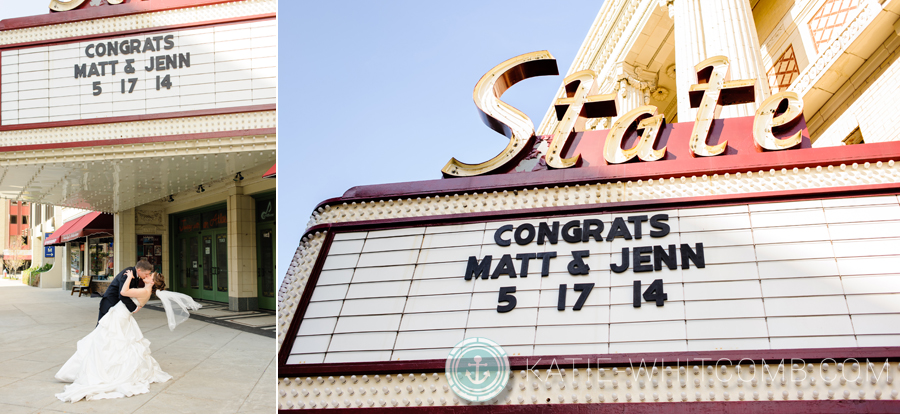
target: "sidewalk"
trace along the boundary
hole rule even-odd
[[[150,393],[122,399],[62,403],[53,395],[63,390],[65,384],[56,380],[54,375],[66,360],[74,353],[77,341],[94,329],[97,319],[100,298],[78,297],[60,289],[42,289],[25,286],[20,282],[0,278],[0,413],[53,413],[62,412],[85,413],[274,413],[275,407],[276,362],[274,340],[260,335],[191,319],[170,332],[163,312],[145,308],[134,315],[145,336],[151,343],[152,354],[173,379],[163,384],[151,384]]]

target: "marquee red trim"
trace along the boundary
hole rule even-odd
[[[900,401],[888,400],[814,400],[805,401],[710,401],[678,403],[654,402],[628,403],[558,404],[517,404],[484,406],[480,405],[406,407],[391,407],[391,412],[428,413],[481,414],[488,412],[498,414],[561,414],[580,413],[659,414],[697,414],[730,412],[735,413],[776,413],[797,414],[820,413],[832,414],[855,413],[897,413],[900,409]],[[382,408],[328,408],[329,412],[344,413],[372,412],[386,410]],[[280,414],[301,411],[281,409]]]
[[[740,361],[760,363],[764,360],[771,362],[785,360],[800,359],[806,362],[818,362],[830,359],[840,362],[846,359],[881,361],[885,360],[900,361],[900,347],[890,347],[814,348],[801,349],[702,351],[647,353],[515,356],[509,357],[511,370],[527,370],[531,368],[550,368],[554,365],[562,369],[593,367],[639,366],[642,360],[648,366],[653,367],[655,362],[657,367],[673,365],[709,365],[721,361],[736,364]],[[279,376],[307,376],[367,374],[380,374],[432,372],[442,372],[445,368],[446,360],[442,359],[430,360],[303,364],[278,366]]]
[[[52,12],[48,10],[47,14],[0,20],[0,30],[11,30],[48,25],[77,22],[81,21],[153,12],[201,6],[207,6],[232,2],[237,0],[164,0],[142,1],[133,0],[119,5],[108,5],[100,7],[90,7],[63,12]]]
[[[249,135],[265,135],[276,134],[276,128],[264,128],[262,129],[239,130],[189,134],[143,137],[119,139],[84,141],[59,143],[15,146],[0,147],[0,154],[8,152],[50,150],[54,149],[75,148],[105,146],[128,145],[150,143],[169,142],[221,138]]]
[[[265,104],[263,105],[253,105],[224,108],[187,111],[180,111],[141,115],[136,115],[87,119],[74,119],[76,120],[10,125],[0,126],[0,132],[4,131],[25,130],[91,125],[154,120],[204,116],[222,115],[239,113],[258,112],[276,110],[276,104]]]
[[[455,214],[423,217],[416,217],[337,223],[324,223],[309,228],[304,232],[303,237],[323,230],[345,232],[367,230],[377,230],[482,221],[505,220],[537,216],[556,216],[623,211],[632,212],[679,208],[722,206],[808,200],[845,198],[900,194],[900,182],[859,186],[799,189],[793,190],[663,199],[639,200],[583,205],[565,206]],[[330,204],[344,201],[339,198],[332,198],[322,204]]]
[[[285,366],[298,331],[302,319],[312,296],[314,289],[304,289],[298,305],[297,309],[286,333],[278,355],[278,363],[279,369]],[[307,282],[307,286],[315,287],[334,237],[334,232],[328,232],[318,255],[315,263]]]

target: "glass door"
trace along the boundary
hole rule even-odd
[[[258,304],[259,308],[264,309],[275,310],[276,303],[275,296],[275,256],[274,252],[275,242],[275,230],[274,223],[268,223],[266,224],[258,224],[257,234],[258,256]]]
[[[176,267],[175,290],[189,295],[196,298],[199,294],[200,282],[199,272],[200,268],[198,235],[190,235],[188,236],[183,236],[177,240],[177,258],[175,262]]]
[[[226,232],[219,230],[214,231],[203,231],[200,236],[202,240],[201,247],[199,254],[201,258],[200,268],[200,272],[202,276],[202,288],[200,294],[201,299],[223,302],[228,302],[228,289],[227,236]]]
[[[214,296],[213,285],[215,281],[213,279],[213,270],[215,266],[213,262],[213,247],[212,243],[213,237],[212,235],[202,235],[202,250],[201,254],[202,258],[201,268],[203,277],[203,288],[201,294],[201,299],[213,300]]]
[[[223,302],[228,302],[228,279],[229,275],[228,272],[227,235],[223,233],[216,235],[215,247],[216,257],[216,267],[214,268],[214,272],[216,280],[216,292]]]

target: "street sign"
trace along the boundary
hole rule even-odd
[[[47,258],[55,258],[55,246],[45,246],[44,249],[44,257]],[[50,237],[52,233],[45,233],[44,237],[44,241],[45,240]]]

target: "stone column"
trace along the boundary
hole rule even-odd
[[[618,116],[607,118],[596,118],[588,120],[585,126],[585,130],[608,129],[618,117],[641,106],[649,105],[651,96],[659,100],[668,96],[668,90],[658,86],[658,75],[624,62],[619,62],[614,67],[612,72],[601,88],[601,93],[615,93],[618,106]]]
[[[257,257],[255,231],[255,205],[253,197],[243,195],[243,188],[238,186],[229,189],[227,204],[227,230],[229,301],[229,310],[236,311],[254,310],[258,309],[257,265]]]
[[[751,116],[762,101],[770,95],[770,91],[763,66],[758,37],[749,0],[674,0],[669,3],[669,11],[674,20],[675,30],[677,105],[679,122],[694,122],[697,109],[691,109],[688,96],[689,87],[697,82],[694,66],[700,62],[712,56],[723,55],[730,59],[730,80],[756,79],[756,102],[752,104],[733,105],[722,107],[720,117],[725,118],[745,116]]]
[[[127,267],[133,266],[137,261],[136,243],[135,222],[135,210],[134,208],[114,213],[114,249],[114,272],[116,275]]]

